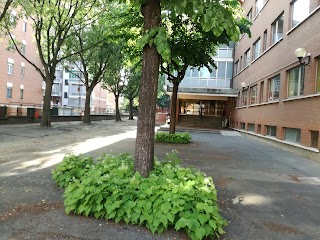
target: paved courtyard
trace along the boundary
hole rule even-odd
[[[122,223],[116,224],[112,221],[99,220],[72,215],[67,216],[64,212],[61,189],[56,186],[51,178],[51,171],[66,153],[83,154],[96,157],[104,153],[116,153],[127,152],[133,154],[136,134],[136,121],[125,121],[119,123],[109,120],[94,123],[90,126],[77,122],[54,123],[51,129],[43,129],[36,125],[0,125],[0,239],[107,239],[113,240],[188,239],[184,233],[170,230],[160,235],[153,235],[143,227],[128,225]],[[196,166],[213,178],[218,191],[221,213],[229,222],[226,233],[221,239],[228,240],[248,239],[257,240],[283,239],[302,240],[313,240],[320,239],[320,164],[239,134],[235,132],[191,132],[193,142],[188,145],[176,145],[159,143],[155,145],[156,156],[161,159],[169,152],[176,148],[184,166]]]

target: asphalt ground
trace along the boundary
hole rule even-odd
[[[97,157],[104,153],[134,153],[136,129],[136,120],[116,122],[109,120],[86,125],[78,122],[53,123],[53,128],[43,129],[36,124],[22,125],[0,125],[0,239],[104,239],[111,240],[188,239],[185,233],[171,230],[159,235],[153,235],[150,231],[143,227],[73,215],[66,215],[63,206],[62,191],[51,178],[51,172],[67,153],[81,154]],[[192,143],[187,145],[155,143],[155,155],[162,160],[172,150],[177,150],[184,166],[194,166],[213,178],[217,189],[221,213],[229,222],[229,226],[225,229],[227,233],[220,238],[224,240],[236,240],[240,239],[257,240],[285,239],[296,240],[320,240],[320,164],[298,156],[294,154],[232,131],[197,132],[192,131]]]

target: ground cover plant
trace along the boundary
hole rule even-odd
[[[176,133],[172,134],[163,132],[157,132],[155,136],[156,143],[157,142],[175,143],[180,143],[185,144],[190,143],[191,139],[191,138],[190,134],[186,132],[182,133]]]
[[[117,222],[122,221],[132,224],[144,225],[154,233],[160,233],[164,231],[170,226],[177,230],[181,229],[185,231],[191,239],[201,239],[205,237],[217,237],[224,233],[223,227],[228,224],[220,215],[217,203],[217,193],[211,178],[199,171],[194,169],[181,167],[175,151],[167,155],[166,161],[155,161],[155,167],[147,178],[142,177],[138,172],[133,171],[133,157],[127,154],[113,155],[106,155],[101,157],[94,163],[91,158],[85,158],[80,156],[68,155],[52,172],[53,178],[59,186],[65,188],[64,199],[65,210],[67,214],[72,213],[99,218],[112,219]]]

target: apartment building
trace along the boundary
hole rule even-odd
[[[36,70],[14,50],[13,44],[8,36],[1,35],[0,38],[0,112],[0,118],[7,116],[33,115],[35,108],[39,108],[43,99],[41,87],[42,78]],[[22,18],[17,24],[14,30],[14,38],[20,42],[20,50],[33,62],[39,66],[42,66],[37,55],[37,49],[33,39],[33,32],[31,22],[28,18]],[[11,11],[11,17],[12,21],[15,21],[16,13],[15,11]]]
[[[287,146],[293,146],[297,149],[302,149],[319,158],[320,106],[320,34],[318,30],[320,25],[320,1],[316,0],[245,0],[242,5],[247,17],[253,23],[250,28],[252,35],[251,39],[247,35],[243,35],[235,47],[234,66],[234,76],[233,87],[239,91],[235,109],[231,113],[230,119],[232,127],[251,134],[285,144]],[[300,61],[295,55],[300,53]]]
[[[197,122],[204,127],[222,127],[222,120],[224,120],[233,107],[234,99],[238,96],[236,91],[232,89],[233,65],[233,61],[234,43],[231,42],[227,45],[221,45],[217,51],[217,55],[213,57],[217,68],[212,67],[212,73],[205,67],[198,69],[189,67],[187,70],[184,78],[179,85],[178,96],[177,114],[178,118],[176,122],[181,123],[186,119],[195,119],[191,122],[199,121]],[[173,87],[172,83],[167,80],[165,81],[167,94],[172,95]],[[203,121],[207,118],[206,122]]]

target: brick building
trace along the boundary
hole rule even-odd
[[[14,48],[8,36],[1,35],[0,38],[0,111],[0,117],[32,114],[32,111],[27,111],[36,107],[40,107],[42,99],[43,99],[41,87],[42,78],[33,66],[32,66],[17,53],[13,50]],[[33,32],[30,19],[24,18],[18,21],[13,33],[15,38],[21,43],[21,49],[30,60],[39,66],[41,66],[40,60],[37,55],[37,49],[34,41]],[[11,19],[15,19],[16,11],[11,11]],[[12,50],[7,51],[8,47]]]
[[[235,47],[234,64],[234,75],[233,88],[239,91],[235,109],[231,113],[230,118],[232,127],[254,135],[297,147],[314,153],[319,157],[320,106],[320,33],[318,29],[320,25],[320,0],[284,0],[280,1],[272,0],[245,0],[242,5],[247,17],[252,23],[251,29],[252,37],[243,35]],[[301,59],[301,64],[295,54],[295,50],[303,47],[306,51],[306,56]]]

